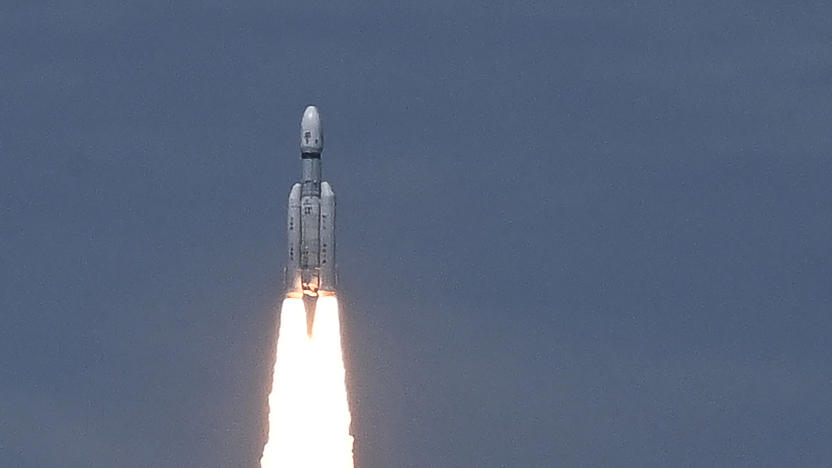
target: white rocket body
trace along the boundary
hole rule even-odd
[[[310,105],[304,112],[301,124],[301,139],[300,144],[302,163],[302,180],[292,186],[289,197],[287,222],[288,242],[288,263],[286,271],[287,289],[287,297],[315,297],[323,295],[334,295],[336,288],[335,255],[335,195],[329,183],[321,180],[321,153],[323,149],[323,133],[320,116],[316,107]]]

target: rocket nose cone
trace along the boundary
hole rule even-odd
[[[320,116],[318,110],[315,106],[308,106],[304,111],[301,123],[301,142],[300,146],[302,154],[320,154],[323,149],[324,139]]]
[[[320,116],[318,110],[315,106],[307,106],[303,114],[302,121],[302,126],[306,128],[315,127],[320,127]]]

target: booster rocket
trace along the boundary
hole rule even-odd
[[[336,290],[335,249],[335,195],[329,183],[321,180],[321,154],[323,150],[324,138],[320,115],[316,106],[309,106],[305,109],[301,122],[301,135],[300,144],[302,171],[302,179],[292,186],[289,197],[287,222],[288,242],[288,264],[286,270],[286,297],[314,299],[319,296],[334,295]]]

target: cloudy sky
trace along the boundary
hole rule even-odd
[[[319,105],[327,132],[324,172],[339,194],[339,258],[347,367],[358,468],[621,466],[829,466],[832,462],[832,184],[832,7],[821,1],[702,1],[420,2],[6,1],[0,11],[0,466],[32,468],[163,467],[256,467],[265,438],[266,407],[285,254],[285,207],[289,186],[299,176],[298,123],[305,104]]]

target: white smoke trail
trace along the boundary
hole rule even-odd
[[[272,388],[269,398],[269,433],[261,461],[261,467],[286,467],[303,466],[302,461],[310,448],[309,423],[302,406],[305,396],[308,364],[307,351],[309,346],[306,333],[306,314],[302,300],[287,298],[282,304],[279,335],[277,346]]]
[[[318,298],[311,338],[307,335],[305,310],[302,299],[286,299],[283,304],[272,388],[269,398],[269,433],[261,461],[261,468],[353,468],[353,439],[349,432],[350,419],[345,382],[337,299],[333,297]]]
[[[341,344],[338,302],[335,296],[318,298],[312,332],[312,348],[316,363],[312,376],[311,395],[314,402],[311,406],[317,409],[315,430],[320,449],[316,454],[316,460],[313,466],[324,468],[353,468],[353,438],[349,433],[351,418],[348,406],[343,359]]]

